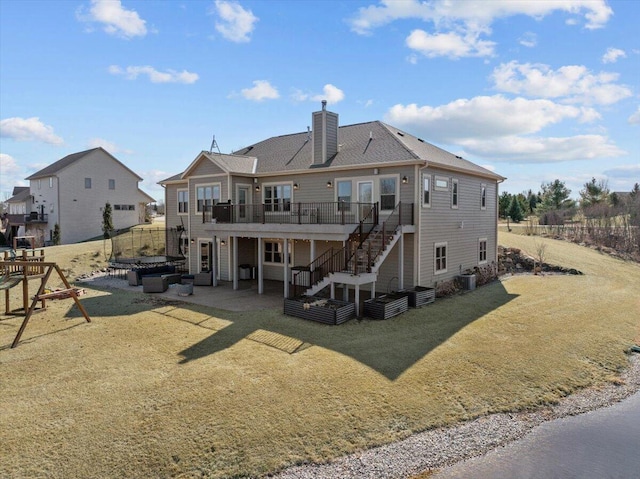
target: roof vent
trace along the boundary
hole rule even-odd
[[[398,131],[397,133],[399,136],[404,137],[405,135],[401,132]]]

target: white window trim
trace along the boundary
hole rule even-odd
[[[53,177],[49,177],[49,188],[53,188]]]
[[[458,179],[452,179],[451,182],[451,208],[453,209],[457,209],[459,208],[460,198],[460,192],[459,183]],[[456,202],[454,205],[454,192],[455,191]]]
[[[426,208],[430,208],[432,203],[433,186],[432,175],[425,173],[422,174],[421,195],[421,203],[422,207]],[[427,203],[424,202],[424,194],[425,190],[424,187],[424,183],[425,179],[429,179],[429,202]]]
[[[218,201],[220,201],[222,194],[222,187],[220,182],[215,182],[213,183],[208,183],[196,184],[195,187],[194,207],[195,215],[201,215],[203,211],[198,211],[198,188],[205,188],[210,186],[214,188],[217,186],[219,189],[219,196]],[[212,198],[212,205],[215,205],[215,200],[216,199]],[[213,195],[213,188],[212,193]]]
[[[291,211],[291,205],[289,210],[279,211],[266,211],[266,199],[265,201],[266,189],[269,187],[288,185],[291,191],[290,204],[294,203],[294,194],[293,181],[284,181],[280,182],[263,183],[261,189],[260,193],[261,199],[261,204],[265,206],[265,215],[281,214],[287,212]],[[277,264],[276,262],[272,264]]]
[[[448,242],[440,242],[434,244],[434,250],[433,248],[434,256],[434,274],[439,275],[437,274],[442,274],[447,273],[448,267]],[[436,253],[438,248],[444,246],[445,248],[446,253],[444,257],[445,259],[445,268],[443,269],[438,270],[436,265],[437,265],[436,258],[437,260]]]
[[[176,214],[182,216],[189,215],[189,192],[188,188],[180,188],[176,190]],[[179,193],[185,191],[186,191],[187,195],[187,207],[185,212],[180,212],[179,209],[180,202],[179,199]]]
[[[281,239],[263,239],[263,258],[260,258],[264,265],[284,267],[285,266],[284,259],[284,245],[285,241]],[[283,261],[281,262],[269,262],[264,259],[267,249],[266,248],[266,243],[276,243],[281,245]],[[288,242],[289,250],[289,265],[295,264],[293,258],[294,252],[294,248],[293,243],[290,239]]]
[[[393,210],[399,201],[400,192],[399,189],[400,177],[397,173],[396,175],[380,175],[374,178],[378,179],[377,184],[377,197],[380,204],[380,211],[393,211]],[[384,210],[382,208],[382,203],[381,199],[382,197],[382,193],[381,182],[386,179],[393,179],[395,183],[395,190],[394,195],[395,199],[393,208]],[[374,199],[376,198],[376,183],[374,180],[374,187],[373,191]]]
[[[480,206],[481,210],[486,210],[486,203],[487,185],[483,183],[482,185],[481,183],[480,194]]]
[[[434,189],[437,191],[449,191],[449,186],[451,181],[450,178],[436,175],[434,181]],[[442,181],[446,182],[446,186],[439,186],[437,182]]]
[[[487,261],[488,253],[488,238],[484,237],[486,238],[479,238],[478,243],[478,264],[485,264],[489,261]],[[485,252],[484,250],[485,255],[485,259],[483,261],[480,257],[480,253],[481,249],[480,246],[483,241],[485,244]]]

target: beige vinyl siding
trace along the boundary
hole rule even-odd
[[[178,215],[177,211],[178,207],[177,202],[177,189],[187,189],[188,185],[186,182],[183,184],[171,184],[166,186],[165,191],[165,223],[167,228],[172,228],[180,225],[184,225],[185,229],[188,229],[188,219],[186,215]]]
[[[226,175],[224,171],[210,160],[206,158],[201,158],[192,170],[189,175],[190,179],[191,178],[202,176],[213,176]]]
[[[430,173],[434,180],[432,186],[431,208],[420,208],[420,271],[419,284],[425,286],[454,278],[462,271],[478,266],[478,238],[487,238],[487,257],[490,263],[495,257],[496,233],[496,196],[497,184],[489,180],[462,174],[427,168],[423,171]],[[447,243],[447,272],[442,274],[434,274],[434,243]],[[451,207],[451,179],[458,179],[458,209]],[[448,191],[442,191],[435,187],[435,177],[449,178]],[[486,185],[486,208],[481,210],[481,185]]]

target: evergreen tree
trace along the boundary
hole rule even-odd
[[[111,204],[107,202],[103,210],[103,216],[102,229],[104,234],[104,238],[110,238],[110,232],[114,229],[113,225],[112,216],[112,209]]]
[[[503,192],[500,196],[499,199],[499,215],[501,218],[505,218],[508,214],[508,209],[510,205],[512,199],[512,195],[507,192]]]
[[[52,241],[54,245],[59,245],[61,241],[61,236],[60,227],[58,223],[57,222],[54,226]]]
[[[566,187],[565,183],[557,179],[552,182],[541,185],[542,189],[540,195],[540,201],[536,208],[536,212],[541,213],[545,212],[571,208],[575,206],[575,202],[570,199],[571,190]]]
[[[521,202],[517,196],[513,196],[510,204],[508,210],[508,215],[514,222],[518,223],[524,219],[524,213]]]
[[[609,197],[609,190],[606,181],[602,180],[598,181],[593,177],[592,180],[584,185],[584,189],[580,191],[581,203],[581,208],[588,208],[592,206],[603,204],[607,204]]]

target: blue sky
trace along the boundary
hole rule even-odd
[[[0,0],[0,191],[2,200],[28,175],[70,153],[101,145],[143,178],[142,188],[157,199],[162,199],[162,190],[155,182],[184,170],[200,151],[210,149],[213,134],[221,151],[227,153],[269,137],[305,131],[323,98],[339,116],[341,126],[380,119],[509,178],[500,188],[511,193],[540,189],[541,184],[558,178],[566,183],[574,197],[591,177],[607,181],[611,191],[629,191],[640,178],[640,2],[595,0],[521,1],[504,0],[266,1],[187,0],[179,1],[87,0],[62,1]]]

